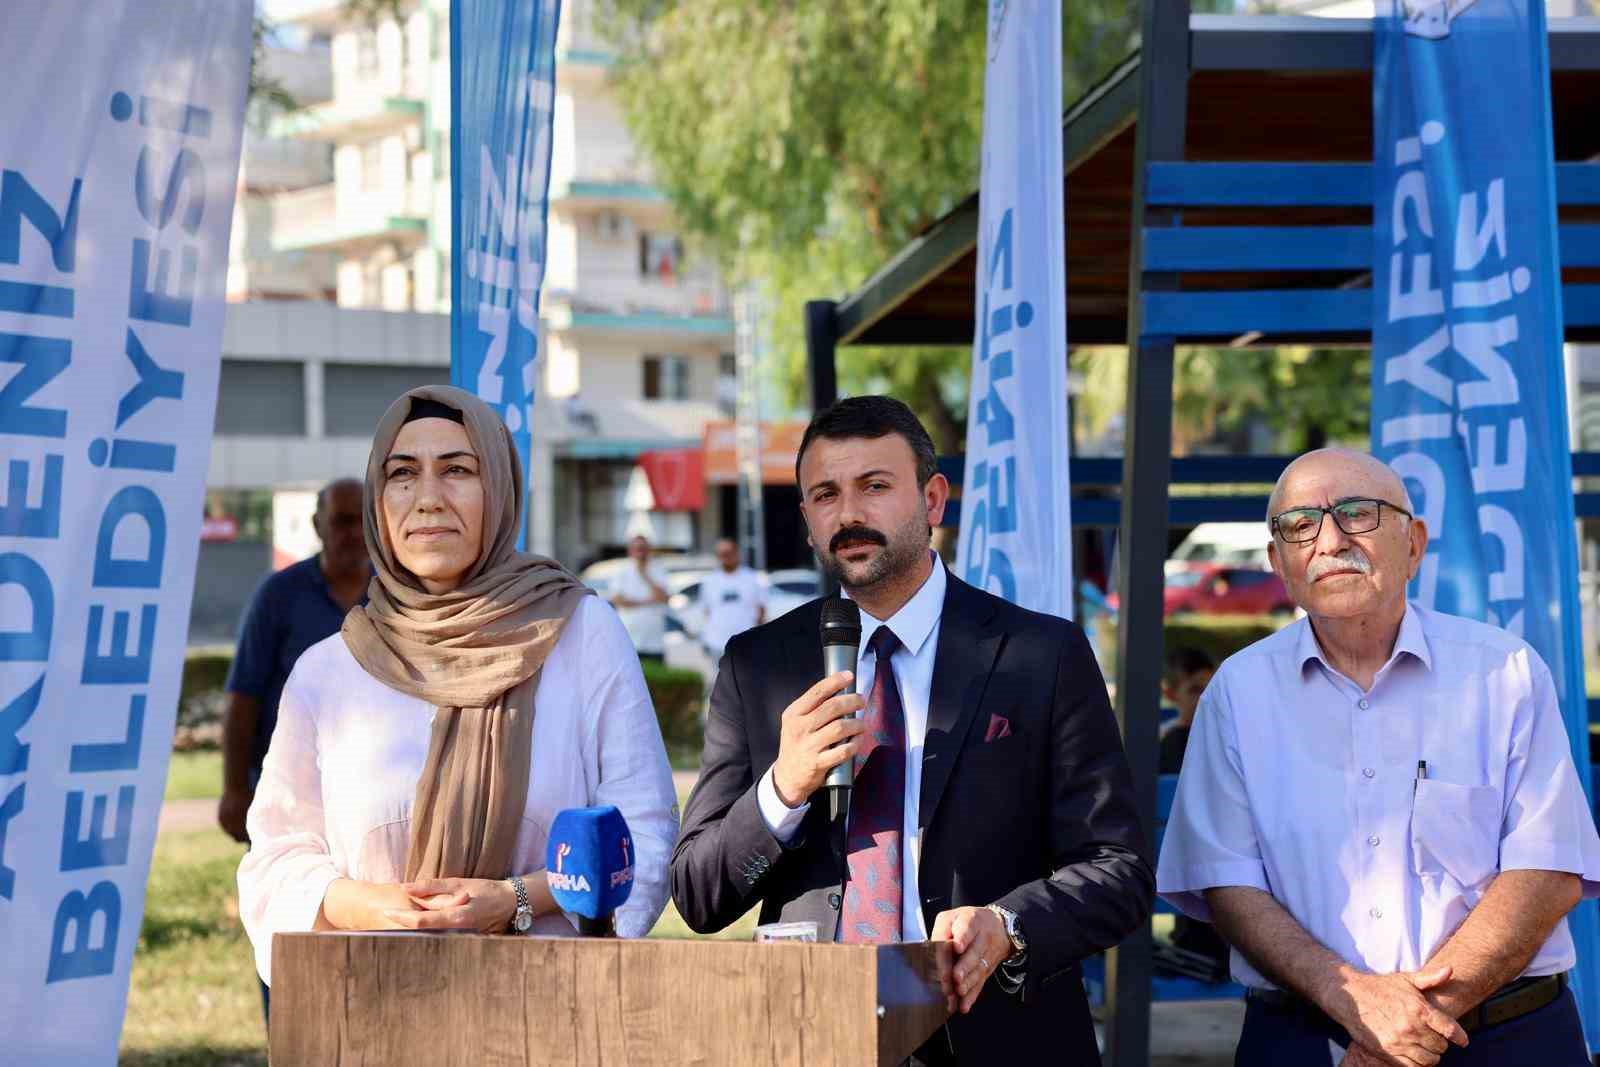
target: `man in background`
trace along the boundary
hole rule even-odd
[[[234,840],[247,844],[246,818],[276,722],[280,694],[296,661],[307,648],[337,632],[350,608],[364,602],[372,571],[363,534],[363,483],[352,478],[331,482],[319,492],[312,525],[323,547],[319,553],[266,577],[256,591],[242,620],[236,652],[225,687],[229,697],[223,733],[224,783],[217,816],[220,826]],[[268,1006],[267,986],[261,985],[264,1013]]]
[[[719,566],[700,582],[700,598],[706,609],[702,640],[713,662],[720,661],[728,639],[765,622],[766,592],[759,575],[752,569],[742,565],[737,545],[733,540],[725,538],[717,542],[715,552]]]
[[[641,535],[630,539],[628,550],[631,565],[624,567],[618,577],[615,591],[610,598],[642,660],[661,662],[664,656],[664,639],[666,608],[668,597],[666,572],[658,565],[651,562],[652,549],[649,540]]]
[[[224,725],[224,791],[218,809],[218,823],[235,841],[246,842],[245,818],[276,721],[280,693],[295,662],[306,648],[338,631],[348,610],[365,600],[371,571],[362,528],[362,484],[350,478],[332,482],[319,491],[313,525],[323,550],[262,580],[241,622],[237,648],[225,687],[230,697]]]

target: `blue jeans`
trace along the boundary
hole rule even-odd
[[[1440,1058],[1440,1067],[1512,1067],[1523,1064],[1545,1067],[1591,1067],[1575,1000],[1570,988],[1553,1002],[1526,1015],[1471,1033],[1467,1048],[1452,1046]],[[1330,1020],[1316,1020],[1306,1013],[1271,1008],[1255,1000],[1249,1000],[1234,1067],[1335,1067],[1349,1041],[1347,1033]]]

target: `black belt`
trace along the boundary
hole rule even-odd
[[[1555,975],[1522,978],[1505,985],[1457,1020],[1465,1031],[1470,1034],[1520,1017],[1547,1006],[1559,998],[1569,985],[1567,972]],[[1340,1030],[1334,1021],[1313,1004],[1297,995],[1276,989],[1252,989],[1247,990],[1247,998],[1275,1011],[1290,1012],[1310,1017],[1315,1021]]]

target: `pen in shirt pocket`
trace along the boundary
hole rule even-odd
[[[1419,760],[1417,764],[1416,777],[1415,775],[1413,792],[1415,796],[1419,783],[1427,778],[1427,765],[1425,760]]]

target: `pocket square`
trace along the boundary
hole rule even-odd
[[[1008,719],[999,715],[991,715],[985,737],[985,743],[991,742],[1011,736],[1011,727]]]

